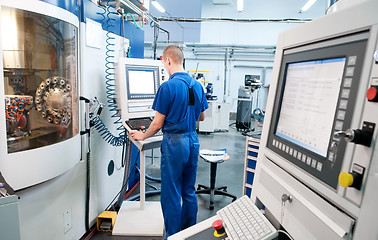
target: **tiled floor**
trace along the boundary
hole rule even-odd
[[[238,197],[242,197],[242,190],[245,148],[245,136],[232,127],[228,132],[219,132],[207,134],[199,134],[201,149],[217,150],[218,149],[226,149],[231,159],[218,165],[217,169],[216,186],[226,185],[228,192]],[[209,195],[198,195],[198,199],[199,209],[197,217],[198,222],[215,215],[217,210],[218,210],[230,203],[232,199],[224,196],[215,196],[214,210],[209,210]],[[160,154],[159,150],[154,150],[154,161],[152,161],[151,152],[147,152],[145,156],[150,156],[147,161],[146,166],[146,173],[151,176],[156,177],[160,177]],[[199,161],[197,176],[197,184],[209,185],[210,173],[210,164],[200,158]],[[158,238],[144,238],[112,236],[110,233],[97,232],[91,239],[97,240],[108,239],[106,240],[117,239],[160,239]],[[160,201],[160,194],[146,198],[147,201]],[[146,180],[155,186],[160,188],[160,184],[159,184]],[[146,187],[146,191],[150,190],[153,188]]]

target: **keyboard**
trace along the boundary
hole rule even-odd
[[[223,208],[217,211],[217,215],[223,220],[223,224],[226,231],[227,235],[230,240],[239,240],[248,239],[260,240],[271,239],[275,238],[278,234],[277,230],[273,226],[268,220],[260,211],[250,198],[245,195]]]

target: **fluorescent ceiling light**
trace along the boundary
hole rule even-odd
[[[232,5],[232,0],[213,0],[213,4],[216,5]]]
[[[238,12],[243,11],[244,4],[244,0],[237,0],[237,11],[240,11]]]
[[[300,13],[303,12],[307,11],[317,0],[310,0],[301,8]]]
[[[165,9],[156,1],[152,1],[152,3],[156,9],[163,13],[165,12]]]

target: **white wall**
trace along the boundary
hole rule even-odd
[[[214,5],[212,0],[202,1],[201,18],[222,18],[245,19],[282,19],[286,18],[305,19],[314,19],[324,15],[326,10],[326,0],[318,0],[308,12],[298,13],[300,9],[307,1],[303,0],[293,0],[289,1],[275,0],[264,1],[250,0],[244,0],[244,9],[241,13],[236,10],[236,1],[231,5]],[[300,25],[302,23],[248,23],[226,22],[201,22],[201,31],[200,44],[226,45],[233,46],[237,45],[250,46],[275,46],[279,33],[293,27]],[[253,105],[253,109],[259,107],[265,109],[268,90],[267,86],[270,84],[271,70],[274,61],[241,61],[233,60],[228,63],[228,70],[226,76],[226,102],[232,103],[231,112],[236,112],[238,92],[239,87],[244,85],[244,75],[249,74],[262,74],[262,67],[266,67],[265,77],[265,86],[254,93]],[[193,53],[191,48],[187,47],[183,50],[186,58],[186,71],[195,70],[199,62],[198,70],[203,70],[210,71],[207,80],[214,84],[214,95],[218,96],[218,101],[223,101],[225,68],[224,55],[220,55],[202,56],[205,57],[219,58],[219,60],[192,60],[196,57]],[[148,58],[152,56],[152,50],[149,48],[145,48],[145,57]],[[157,56],[162,56],[162,49],[158,49]],[[233,67],[236,65],[243,65],[248,67]],[[255,56],[249,58],[258,58]],[[258,100],[258,107],[256,104]]]
[[[270,84],[270,76],[272,63],[262,62],[258,63],[241,61],[229,61],[227,65],[228,70],[226,74],[226,102],[231,104],[231,112],[236,112],[237,100],[238,94],[238,90],[240,86],[244,86],[244,76],[253,74],[254,75],[262,75],[263,67],[267,67],[266,76],[266,85]],[[218,102],[224,101],[224,91],[225,65],[224,60],[215,61],[203,60],[186,60],[186,70],[188,71],[195,70],[198,64],[198,70],[209,71],[207,75],[206,81],[212,82],[214,86],[214,91],[213,95],[218,96]],[[263,88],[258,91],[259,93],[259,107],[265,108],[265,104],[267,95],[267,88]],[[192,54],[187,51],[184,53],[186,57],[190,57]],[[235,65],[240,65],[247,66],[249,67],[235,67]],[[257,96],[257,92],[255,92],[254,96]],[[254,105],[256,100],[254,99]]]
[[[158,2],[165,8],[166,12],[164,13],[159,12],[151,3],[149,13],[156,18],[161,17],[168,17],[173,16],[173,17],[196,18],[201,18],[201,0],[180,1],[176,0],[159,0]],[[200,42],[200,23],[190,23],[163,21],[165,22],[160,22],[160,27],[170,32],[170,41],[181,42]],[[153,40],[154,30],[148,23],[143,29],[145,32],[145,41],[152,42]],[[159,31],[159,37],[160,41],[167,41],[167,35],[164,31]]]
[[[325,0],[319,0],[307,11],[303,13],[298,13],[300,9],[308,0],[292,0],[288,1],[276,0],[261,1],[255,0],[244,0],[244,9],[241,13],[236,10],[236,1],[231,5],[214,5],[211,0],[202,1],[202,18],[208,18],[212,17],[223,18],[248,19],[284,19],[288,18],[303,19],[314,19],[325,14],[327,4]],[[290,23],[245,23],[225,22],[221,23],[217,22],[204,22],[201,26],[201,43],[243,44],[250,45],[275,45],[279,32],[283,31],[297,25]]]
[[[202,18],[216,17],[221,18],[250,19],[267,19],[298,18],[302,19],[315,18],[324,15],[326,8],[326,1],[318,1],[308,12],[302,13],[297,13],[306,1],[297,0],[285,1],[278,0],[260,1],[244,0],[244,11],[238,12],[235,5],[216,6],[212,4],[212,1],[202,1]],[[285,30],[300,25],[296,23],[247,23],[225,22],[203,22],[201,26],[201,43],[214,44],[243,45],[263,46],[276,45],[279,33]],[[238,61],[232,61],[228,68],[228,72],[226,88],[227,96],[227,102],[232,103],[231,111],[236,113],[236,102],[239,86],[244,85],[244,75],[249,74],[256,74],[260,75],[262,72],[260,67],[272,67],[274,62]],[[216,95],[223,96],[224,62],[199,62],[203,69],[211,69],[212,75],[221,76],[219,80],[214,83],[216,86]],[[268,88],[264,87],[254,94],[253,105],[253,109],[258,107],[265,110]],[[271,69],[267,69],[265,77],[265,87],[270,83]],[[234,65],[248,65],[250,68],[235,68]],[[259,106],[255,105],[258,100]]]

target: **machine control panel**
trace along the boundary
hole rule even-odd
[[[376,151],[378,146],[376,125],[378,121],[377,115],[378,89],[378,19],[374,10],[378,8],[378,2],[374,0],[365,0],[307,24],[303,27],[294,28],[280,34],[272,76],[271,86],[261,143],[252,196],[269,210],[274,219],[296,239],[375,239],[378,233],[372,212],[378,200],[377,179],[378,160]],[[281,197],[285,193],[294,197],[292,203],[283,205]],[[340,29],[339,22],[343,22],[346,28]],[[359,21],[351,20],[352,16],[358,16]]]
[[[136,119],[154,117],[155,113],[152,107],[153,101],[160,85],[166,78],[166,72],[161,61],[156,60],[127,58],[119,58],[115,68],[116,93],[117,101],[117,106],[120,110],[122,117],[122,121],[126,127],[125,122],[131,119]]]
[[[285,51],[282,60],[277,92],[269,135],[268,148],[282,156],[287,160],[334,189],[338,187],[338,177],[341,170],[347,144],[346,141],[340,141],[340,136],[349,141],[364,145],[370,145],[370,133],[363,130],[350,130],[357,95],[357,91],[361,74],[367,41],[365,33],[355,34],[353,39],[347,37],[338,39],[338,44],[333,45],[332,41],[324,42],[322,46],[317,45]]]

